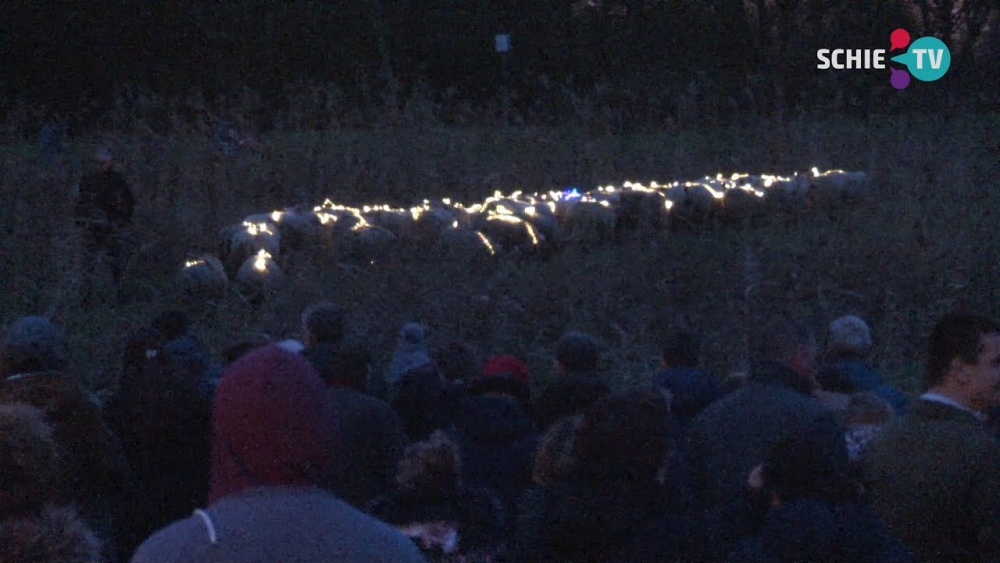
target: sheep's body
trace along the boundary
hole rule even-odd
[[[228,277],[220,260],[211,254],[205,254],[186,262],[181,272],[181,283],[186,293],[193,296],[200,296],[213,299],[221,298],[225,295],[228,285]]]
[[[244,221],[242,224],[225,227],[220,231],[221,241],[220,255],[227,271],[235,271],[240,268],[247,259],[255,255],[262,249],[272,256],[279,255],[281,244],[281,236],[275,225],[268,222],[250,222]]]
[[[262,250],[255,255],[247,258],[239,269],[236,277],[236,281],[242,293],[252,300],[258,299],[269,293],[276,291],[282,286],[285,278],[284,274],[272,256]]]
[[[506,196],[498,192],[471,207],[449,199],[427,200],[411,208],[393,208],[385,205],[350,207],[327,201],[312,209],[293,208],[248,216],[242,223],[220,229],[220,260],[185,265],[184,284],[193,292],[216,295],[225,287],[226,274],[236,271],[240,285],[260,284],[259,252],[268,254],[265,271],[281,273],[275,261],[283,247],[305,249],[315,246],[332,250],[338,258],[358,259],[368,262],[390,251],[400,242],[414,241],[423,249],[458,259],[480,260],[512,252],[527,254],[551,252],[564,242],[591,246],[628,237],[648,238],[670,226],[697,226],[718,218],[729,223],[772,216],[797,217],[807,212],[841,210],[869,195],[871,180],[865,172],[837,170],[813,171],[784,176],[737,174],[702,178],[698,181],[643,185],[627,181],[622,187],[604,186],[583,193],[575,187],[538,194],[513,193]]]

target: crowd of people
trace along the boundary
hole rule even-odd
[[[0,358],[0,561],[50,563],[487,561],[536,562],[754,561],[777,562],[842,562],[993,561],[1000,557],[1000,447],[995,416],[1000,405],[1000,324],[979,316],[953,312],[938,320],[927,341],[923,394],[913,397],[894,387],[871,365],[872,335],[864,319],[848,315],[830,322],[823,348],[808,324],[780,319],[760,331],[759,353],[748,371],[720,377],[699,367],[701,344],[689,330],[665,336],[660,370],[644,385],[616,391],[614,375],[601,370],[601,345],[589,334],[568,331],[553,346],[557,375],[542,387],[523,359],[503,352],[483,358],[472,345],[458,341],[431,350],[422,324],[404,325],[387,371],[372,370],[374,351],[354,332],[342,306],[322,301],[303,311],[300,336],[277,342],[240,342],[214,360],[197,341],[185,313],[166,310],[129,335],[115,388],[94,395],[72,371],[62,329],[45,317],[22,317],[4,330]]]

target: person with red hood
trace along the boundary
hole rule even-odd
[[[243,356],[226,370],[218,388],[213,408],[212,473],[207,507],[153,534],[136,550],[131,563],[217,563],[258,561],[337,562],[419,562],[424,560],[418,549],[397,530],[355,509],[329,492],[336,475],[333,453],[339,446],[338,418],[321,379],[305,358],[271,344]]]

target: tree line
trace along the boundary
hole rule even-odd
[[[691,114],[708,119],[807,111],[873,113],[931,109],[946,101],[970,110],[996,104],[1000,81],[994,67],[1000,51],[1000,9],[995,0],[461,0],[243,0],[138,0],[131,2],[103,0],[44,0],[10,4],[0,38],[0,105],[27,104],[60,115],[98,114],[128,93],[141,92],[173,100],[189,98],[193,92],[211,104],[252,90],[267,112],[280,110],[296,92],[332,112],[365,112],[403,103],[419,94],[447,114],[462,106],[476,111],[499,107],[525,119],[552,120],[581,111],[602,112],[624,121],[654,121]],[[817,70],[816,50],[822,48],[888,49],[891,31],[906,28],[913,39],[930,34],[943,40],[952,52],[951,70],[940,83],[915,85],[902,92],[893,92],[887,70]],[[510,35],[510,52],[495,51],[495,35]]]

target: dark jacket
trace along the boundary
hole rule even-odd
[[[971,414],[951,406],[921,399],[915,402],[906,416],[889,424],[869,446],[863,458],[865,478],[874,507],[890,530],[915,551],[922,561],[995,561],[1000,557],[1000,446],[982,423]]]
[[[422,441],[435,431],[447,429],[452,423],[458,398],[454,388],[445,385],[439,372],[433,364],[427,364],[406,373],[396,385],[395,394],[391,404],[399,416],[408,438],[412,442]]]
[[[803,432],[814,425],[836,426],[830,411],[808,396],[811,389],[806,381],[788,367],[774,363],[763,363],[753,366],[749,384],[711,404],[694,419],[687,433],[683,453],[685,481],[690,489],[687,495],[694,510],[704,510],[716,505],[725,504],[739,494],[751,469],[763,461],[770,447],[788,433]]]
[[[204,351],[196,339],[189,333],[164,343],[164,349],[171,353],[177,362],[187,370],[191,376],[196,378],[203,392],[211,396],[217,386],[223,371],[221,364],[211,361],[208,354]]]
[[[81,221],[91,221],[88,225],[91,230],[107,231],[114,227],[123,227],[131,223],[135,205],[135,199],[127,182],[119,172],[112,170],[90,173],[82,178],[79,187],[79,191],[75,205],[75,217]]]
[[[916,558],[901,542],[889,535],[883,524],[871,509],[863,505],[852,503],[834,506],[812,498],[802,498],[782,505],[765,516],[754,534],[741,539],[725,560],[734,563],[795,563],[807,561],[814,563],[916,563]]]
[[[633,537],[667,512],[667,502],[662,490],[652,481],[647,485],[628,485],[621,481],[596,481],[573,476],[556,480],[547,486],[533,486],[526,491],[521,500],[518,517],[514,560],[520,562],[599,562],[607,560],[629,546]]]
[[[610,390],[606,383],[595,374],[585,373],[568,373],[558,377],[546,387],[533,403],[533,416],[537,429],[542,433],[561,417],[574,415],[605,395],[609,394]]]
[[[377,497],[388,494],[392,489],[396,468],[407,442],[400,419],[394,410],[384,401],[358,390],[347,387],[337,387],[329,390],[329,395],[340,420],[342,447],[334,454],[339,464],[337,482],[334,489],[339,497],[360,509]]]
[[[458,533],[456,551],[446,554],[437,546],[421,547],[428,561],[464,561],[463,557],[471,557],[475,562],[477,555],[487,560],[501,553],[504,548],[503,530],[505,517],[500,500],[490,490],[460,487],[451,493],[443,495],[427,491],[397,490],[372,502],[368,507],[368,512],[377,518],[400,529],[435,522],[447,522],[455,524]]]
[[[719,380],[712,374],[698,368],[688,367],[678,367],[662,370],[653,377],[651,383],[671,392],[672,396],[671,407],[672,421],[678,426],[674,435],[681,436],[694,418],[707,406],[724,395],[724,390]]]
[[[464,399],[458,408],[454,424],[449,433],[459,447],[463,481],[467,486],[488,488],[496,492],[503,504],[507,514],[515,514],[518,500],[523,490],[531,484],[535,449],[538,442],[538,436],[531,418],[514,398],[481,395]],[[507,530],[513,534],[513,524]]]
[[[202,386],[203,382],[199,374],[193,373],[168,351],[161,348],[150,350],[155,356],[140,364],[129,366],[121,377],[118,392],[105,408],[105,414],[111,428],[120,438],[126,457],[134,475],[136,499],[130,506],[130,524],[135,527],[136,541],[140,542],[157,529],[190,514],[192,510],[204,505],[207,497],[210,473],[211,397]],[[135,543],[129,550],[129,554],[139,544]]]
[[[883,376],[872,368],[865,360],[858,358],[842,358],[824,365],[819,372],[818,379],[823,388],[830,391],[849,393],[854,392],[871,392],[891,405],[896,414],[900,415],[904,413],[909,403],[909,397],[893,386],[885,382]]]

